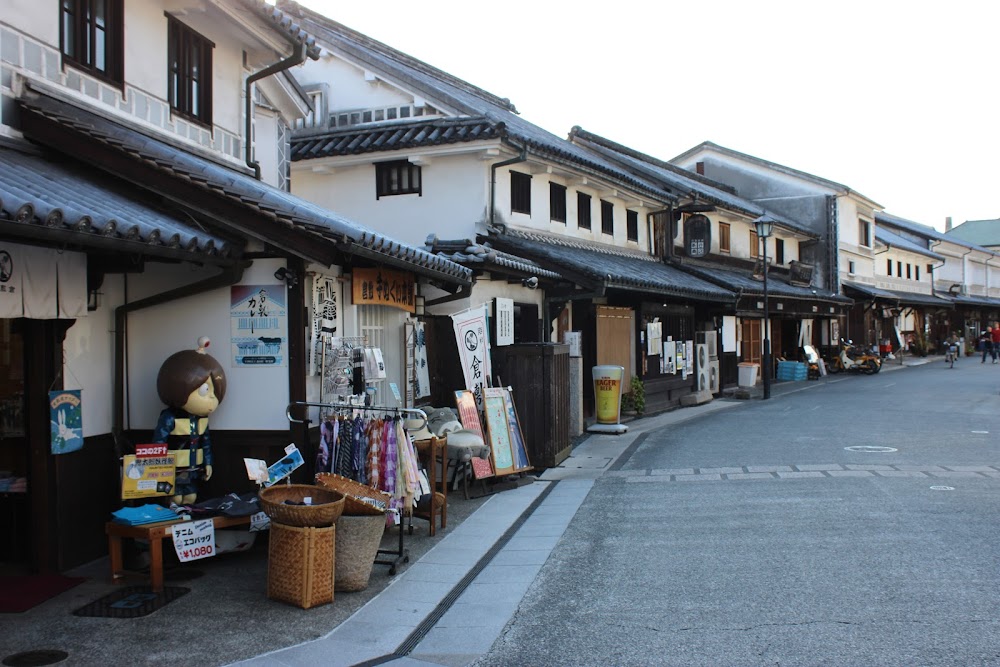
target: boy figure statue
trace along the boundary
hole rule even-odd
[[[199,349],[180,351],[168,357],[160,368],[157,379],[157,391],[160,398],[167,406],[161,413],[153,437],[154,443],[166,443],[175,457],[176,470],[174,503],[178,505],[191,505],[197,500],[197,484],[200,479],[210,480],[213,460],[209,430],[209,415],[216,410],[224,397],[226,388],[226,376],[219,362],[205,351],[211,342],[206,336],[198,340]]]

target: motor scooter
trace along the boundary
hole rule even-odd
[[[827,370],[832,374],[842,372],[858,372],[866,374],[874,374],[880,372],[881,360],[878,355],[854,347],[852,341],[841,339],[839,347],[839,353],[832,358],[827,364]]]

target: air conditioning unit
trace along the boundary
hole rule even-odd
[[[709,391],[714,395],[719,393],[721,389],[720,362],[717,360],[711,360],[709,367]]]
[[[698,392],[704,392],[709,391],[710,373],[710,361],[708,357],[709,345],[700,342],[696,347],[695,357],[698,376]]]
[[[718,333],[714,330],[707,331],[697,332],[696,338],[696,342],[700,344],[706,344],[708,347],[708,351],[709,359],[718,359]]]

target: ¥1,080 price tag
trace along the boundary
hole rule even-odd
[[[184,562],[215,556],[215,537],[214,524],[211,519],[178,523],[171,526],[173,543],[179,560]]]

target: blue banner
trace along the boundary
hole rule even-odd
[[[51,438],[51,450],[53,454],[62,454],[80,450],[83,446],[82,411],[82,390],[60,390],[49,392]]]

